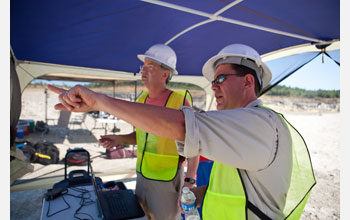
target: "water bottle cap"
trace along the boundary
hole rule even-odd
[[[188,193],[190,191],[188,187],[183,187],[183,191],[182,189],[183,193]]]

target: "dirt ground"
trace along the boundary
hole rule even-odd
[[[298,100],[294,99],[262,97],[266,105],[271,107],[284,114],[286,118],[303,136],[309,149],[317,183],[312,192],[301,219],[306,220],[333,220],[340,219],[340,125],[341,119],[339,111],[339,101],[330,100],[326,101],[322,100]],[[95,157],[93,165],[96,172],[102,175],[105,181],[109,178],[107,174],[114,175],[113,178],[119,178],[128,183],[128,188],[133,188],[135,183],[135,167],[136,159],[132,158],[113,160],[109,160],[103,157],[104,148],[100,147],[97,142],[100,136],[104,134],[105,129],[94,129],[91,136],[86,131],[91,130],[94,126],[94,120],[88,116],[83,127],[71,128],[73,136],[70,140],[66,138],[63,139],[58,137],[53,132],[45,137],[55,141],[55,145],[60,149],[60,157],[63,158],[65,153],[68,148],[77,147],[85,147]],[[50,119],[57,119],[59,116],[59,112],[54,110],[53,106],[57,103],[57,99],[56,95],[48,91],[47,96],[47,106],[44,90],[40,89],[27,88],[22,95],[22,104],[21,119],[31,119],[37,121],[41,120],[45,122],[45,116]],[[36,219],[41,213],[20,212],[19,207],[23,206],[28,203],[29,197],[39,193],[41,196],[45,189],[37,189],[30,191],[16,191],[11,189],[11,219]],[[62,164],[44,166],[40,164],[33,164],[35,168],[34,172],[26,174],[20,179],[25,180],[33,178],[40,178],[62,174]],[[132,126],[126,123],[118,122],[117,127],[121,129],[119,133],[128,133],[132,131]],[[35,133],[30,135],[31,141],[37,141],[43,138],[40,133]],[[110,133],[114,125],[109,125],[106,132]],[[37,204],[36,208],[40,210],[40,204]],[[35,203],[40,203],[40,199],[37,199]],[[79,113],[73,113],[72,118]],[[29,218],[31,214],[34,218]]]

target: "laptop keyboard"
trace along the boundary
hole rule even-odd
[[[113,216],[114,215],[126,215],[128,212],[127,204],[125,203],[123,197],[122,199],[122,194],[116,193],[107,193],[103,195],[108,203],[108,205]]]
[[[106,220],[113,220],[130,219],[144,216],[144,213],[137,200],[132,190],[118,190],[116,191],[111,191],[101,192],[100,194],[102,198],[102,207]]]

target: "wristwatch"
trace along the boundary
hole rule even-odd
[[[196,182],[197,181],[193,178],[190,178],[186,177],[184,181],[187,182],[189,182],[191,184],[195,184]]]

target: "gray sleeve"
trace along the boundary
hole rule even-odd
[[[176,141],[178,142],[176,142],[179,154],[188,158],[190,158],[196,156],[200,154],[199,149],[199,133],[197,125],[195,119],[194,111],[191,107],[183,106],[179,109],[184,113],[185,119],[185,126],[186,132],[185,141],[183,142]],[[186,147],[185,146],[191,146],[189,147],[184,148]]]
[[[280,119],[275,114],[268,110],[254,107],[250,108],[242,108],[233,110],[211,111],[199,113],[188,107],[181,107],[180,110],[185,114],[186,134],[184,142],[177,142],[178,150],[180,154],[186,157],[192,157],[199,154],[214,161],[217,161],[226,165],[249,170],[260,170],[266,168],[274,159],[277,149],[278,138],[277,134],[276,121]]]

